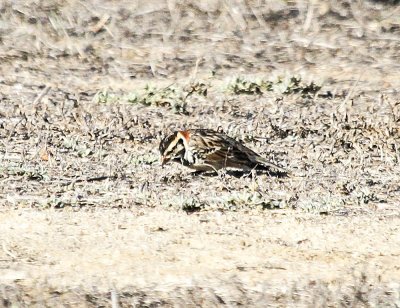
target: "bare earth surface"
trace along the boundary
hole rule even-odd
[[[400,142],[400,9],[397,1],[126,1],[9,1],[0,2],[0,305],[7,307],[239,307],[326,307],[391,307],[400,306]],[[193,127],[219,129],[290,171],[287,177],[229,172],[195,175],[180,165],[160,166],[158,148],[161,137],[174,130]]]

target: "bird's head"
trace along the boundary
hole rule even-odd
[[[160,152],[162,157],[162,165],[164,166],[168,162],[172,160],[173,161],[181,162],[184,159],[186,148],[188,145],[189,135],[189,131],[179,131],[172,134],[168,136],[161,140],[159,147]]]

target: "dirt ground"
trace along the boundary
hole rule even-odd
[[[400,9],[398,1],[210,1],[169,0],[165,1],[23,1],[5,0],[0,6],[0,306],[9,307],[269,307],[400,307],[400,170],[399,166],[400,112]],[[193,127],[220,129],[289,171],[288,177],[225,172],[197,175],[179,164],[161,167],[158,146],[161,138],[173,130]]]

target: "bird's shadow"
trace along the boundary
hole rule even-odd
[[[192,176],[198,176],[211,177],[228,175],[231,176],[238,178],[248,177],[252,177],[262,175],[267,175],[272,177],[283,178],[288,177],[288,172],[275,171],[267,170],[245,170],[247,171],[241,170],[224,170],[220,171],[196,171],[191,173]]]

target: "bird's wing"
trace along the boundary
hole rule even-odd
[[[198,139],[195,141],[202,145],[201,146],[203,153],[206,157],[206,161],[221,161],[225,162],[224,165],[248,165],[252,163],[252,160],[250,156],[258,156],[255,152],[242,145],[234,139],[220,133],[212,131],[205,130],[201,130],[198,135]]]
[[[204,152],[207,161],[223,161],[225,166],[233,165],[248,166],[256,166],[257,164],[268,168],[272,168],[278,171],[285,172],[284,169],[270,162],[249,148],[232,138],[223,134],[217,132],[206,130],[201,130],[199,133],[200,141],[204,146]]]

